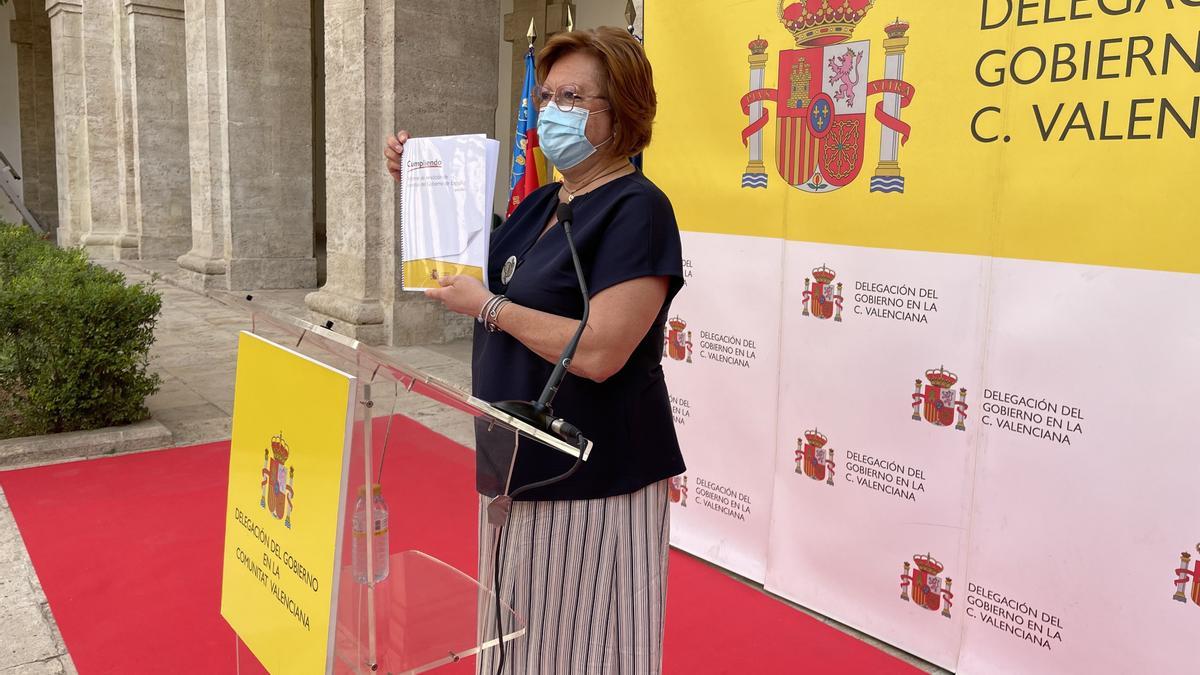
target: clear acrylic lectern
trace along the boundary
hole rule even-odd
[[[505,494],[519,444],[523,453],[533,444],[537,451],[560,452],[586,460],[591,446],[580,449],[522,422],[444,381],[332,330],[243,301],[219,298],[250,313],[253,333],[357,377],[358,405],[354,423],[342,540],[341,576],[334,602],[337,608],[332,673],[419,673],[458,661],[499,644],[495,619],[499,615],[505,643],[524,638],[524,619],[502,604],[498,607],[488,579],[479,583],[470,572],[478,559],[476,521],[460,532],[431,532],[423,525],[433,512],[480,511],[473,479],[467,486],[462,448],[445,443],[406,444],[434,466],[458,466],[453,478],[419,475],[421,469],[384,456],[398,445],[393,422],[407,415],[418,418],[453,409],[468,423],[459,426],[476,433],[478,480],[489,494]],[[356,570],[353,561],[355,529],[353,525],[356,497],[381,484],[388,509],[391,549],[385,578],[371,583],[379,574],[370,539]],[[238,673],[265,672],[246,646],[238,639],[234,647]],[[375,501],[364,499],[365,523],[376,523]],[[442,547],[445,554],[456,558],[457,567],[439,559],[440,550],[417,550]],[[375,537],[375,527],[360,527],[358,536]],[[454,485],[443,494],[440,481]]]

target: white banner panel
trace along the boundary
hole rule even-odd
[[[1200,458],[1194,420],[1200,397],[1200,276],[1184,274],[1012,260],[994,261],[986,388],[978,419],[983,423],[971,533],[969,579],[958,596],[968,618],[959,672],[971,674],[1086,672],[1090,673],[1200,673],[1200,580],[1195,572],[1200,536],[1200,504],[1195,497]]]
[[[767,579],[768,589],[947,667],[953,667],[963,619],[956,595],[961,593],[974,441],[981,430],[976,413],[982,369],[987,258],[788,242],[787,259],[774,512]]]
[[[686,285],[673,304],[666,339],[667,355],[663,362],[676,424],[688,471],[674,480],[671,544],[757,581],[764,579],[770,513],[778,381],[778,349],[782,240],[683,232]]]

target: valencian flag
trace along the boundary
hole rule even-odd
[[[537,140],[537,103],[534,99],[537,84],[533,49],[531,45],[525,57],[525,75],[520,105],[515,130],[510,185],[510,199],[506,215],[511,215],[521,201],[544,183],[545,175],[545,163]]]

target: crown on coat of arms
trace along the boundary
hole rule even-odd
[[[827,443],[828,439],[825,435],[815,429],[811,430],[805,430],[804,435],[805,439],[815,448],[820,449]]]
[[[824,45],[836,44],[850,38],[858,24],[875,4],[875,0],[802,0],[783,7],[783,0],[779,0],[778,7],[779,18],[787,29],[792,33],[797,46]]]
[[[687,323],[682,318],[676,317],[672,318],[668,321],[668,324],[672,330],[677,331],[682,331],[686,327]]]
[[[759,55],[764,54],[769,46],[767,41],[760,36],[748,44],[748,48],[752,54]]]
[[[931,554],[915,555],[913,559],[917,567],[924,572],[932,576],[936,576],[942,572],[944,567],[940,562],[933,558]]]
[[[829,284],[836,276],[836,272],[823,264],[821,267],[812,270],[813,277],[820,283]]]
[[[894,39],[904,37],[910,26],[908,22],[897,18],[894,22],[885,27],[885,32],[888,36],[890,38]]]
[[[271,442],[271,448],[274,458],[281,463],[285,462],[290,454],[289,449],[281,434],[272,437]]]
[[[935,386],[945,389],[953,387],[958,381],[957,375],[947,370],[943,366],[935,370],[927,370],[925,374],[928,381]]]

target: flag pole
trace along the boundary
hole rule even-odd
[[[625,17],[627,21],[627,30],[631,36],[644,46],[644,37],[636,35],[635,24],[637,13],[632,0],[627,0],[625,11]],[[631,162],[639,172],[643,167],[643,153],[639,153],[631,158]]]
[[[537,35],[535,21],[531,18],[527,33],[528,45],[525,57],[525,76],[521,91],[520,103],[517,112],[513,138],[512,163],[508,204],[506,215],[511,215],[523,199],[539,187],[545,174],[541,164],[536,132],[537,109],[534,100],[536,86],[534,57]]]

